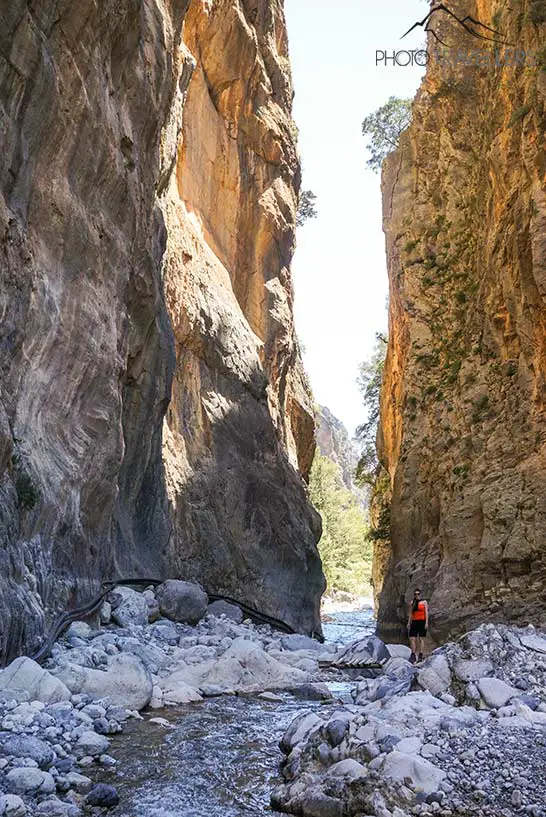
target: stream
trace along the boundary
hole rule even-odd
[[[273,702],[255,697],[223,696],[172,709],[152,712],[152,717],[164,717],[171,724],[170,728],[141,721],[128,721],[122,734],[112,741],[112,751],[119,764],[103,781],[115,785],[120,795],[120,803],[113,813],[118,817],[253,817],[275,814],[269,806],[270,793],[279,780],[279,764],[282,758],[278,743],[289,724],[300,712],[339,708],[339,699],[349,701],[353,682],[328,684],[337,702],[298,701],[289,694],[281,694],[282,702]],[[330,613],[323,625],[326,641],[344,644],[373,633],[375,625],[370,608],[360,611]]]

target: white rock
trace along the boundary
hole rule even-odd
[[[66,633],[68,638],[78,638],[86,640],[91,636],[92,630],[90,626],[86,622],[82,621],[75,621],[70,624]]]
[[[111,700],[112,704],[138,710],[146,706],[151,699],[153,687],[151,674],[138,657],[128,653],[121,653],[109,657],[107,666],[105,671],[88,668],[73,664],[64,665],[54,670],[57,679],[60,679],[73,694],[86,693],[96,700],[108,696]]]
[[[368,773],[367,768],[351,758],[347,758],[334,764],[327,769],[326,778],[334,777],[339,778],[341,777],[350,781],[352,781],[367,777]]]
[[[422,747],[422,743],[420,739],[416,737],[410,737],[403,739],[396,744],[396,751],[401,752],[408,754],[413,754],[418,755]]]
[[[228,619],[235,622],[236,624],[240,624],[243,620],[244,616],[241,608],[236,605],[226,602],[222,600],[218,600],[208,605],[207,614],[220,618],[224,616]]]
[[[110,624],[112,611],[111,603],[104,601],[101,607],[100,614],[100,623],[104,626]]]
[[[417,677],[418,682],[421,687],[428,690],[434,695],[438,695],[448,690],[451,683],[451,673],[449,665],[444,655],[440,655],[430,657],[418,672]]]
[[[148,604],[146,598],[140,593],[128,587],[122,586],[118,586],[112,591],[112,595],[120,600],[119,604],[113,608],[111,614],[112,620],[120,626],[125,627],[129,625],[143,625],[148,623]]]
[[[152,697],[149,703],[150,708],[155,709],[163,708],[164,704],[163,697],[163,693],[160,687],[156,684],[154,684],[152,693]]]
[[[70,787],[81,793],[85,793],[89,791],[93,784],[91,779],[87,777],[76,772],[69,772],[66,777]]]
[[[441,769],[423,758],[406,754],[394,750],[387,755],[382,768],[382,772],[386,777],[403,782],[408,777],[416,790],[429,794],[437,791],[440,784],[446,777],[446,773]]]
[[[293,721],[285,733],[281,741],[281,748],[287,753],[299,743],[306,739],[314,732],[323,725],[323,720],[313,713],[304,713]]]
[[[160,684],[160,689],[162,697],[162,701],[165,706],[172,706],[186,703],[202,701],[203,699],[201,695],[195,687],[191,686],[181,679],[176,677],[177,673],[174,673],[166,679],[161,679]]]
[[[524,647],[528,649],[539,653],[546,654],[546,639],[536,635],[525,635],[520,638],[521,643]]]
[[[323,651],[323,645],[318,641],[307,636],[299,634],[291,634],[281,637],[281,645],[284,650],[295,651],[307,650],[318,651]]]
[[[408,661],[411,655],[411,650],[408,646],[401,644],[386,644],[387,649],[392,657],[398,657]]]
[[[93,731],[84,731],[79,737],[76,743],[76,749],[79,751],[80,755],[95,757],[100,755],[106,753],[110,745],[108,738]]]
[[[0,815],[3,817],[25,817],[27,810],[25,803],[18,795],[8,794],[0,796]]]
[[[454,667],[454,674],[457,679],[467,683],[477,681],[481,678],[491,675],[494,670],[492,662],[486,659],[460,659],[455,662]]]
[[[70,700],[71,692],[62,681],[55,677],[31,659],[27,657],[19,657],[9,664],[0,674],[0,691],[9,690],[26,693],[33,700],[49,703],[55,703]]]
[[[428,743],[422,746],[421,751],[421,755],[426,759],[432,759],[442,751],[437,745]]]
[[[358,728],[355,734],[356,739],[365,743],[375,740],[375,730],[374,725],[368,724]]]
[[[259,693],[258,698],[268,701],[275,702],[281,702],[284,700],[281,696],[271,692],[265,692]]]
[[[522,693],[499,679],[487,677],[488,678],[481,678],[476,682],[481,695],[487,706],[497,709],[504,706],[513,698],[518,696]]]
[[[219,691],[232,692],[260,692],[269,689],[285,689],[309,680],[307,674],[296,668],[288,666],[278,661],[262,649],[261,645],[245,638],[236,638],[228,649],[218,658],[207,660],[195,665],[181,667],[167,677],[159,678],[157,682],[166,698],[166,692],[174,689],[181,682],[197,690],[214,687]]]
[[[170,722],[164,718],[159,717],[149,718],[149,723],[151,723],[167,728],[172,728],[172,726]]]
[[[24,794],[25,793],[31,793],[50,794],[56,791],[56,787],[53,777],[48,772],[42,771],[37,768],[22,767],[13,769],[7,774],[6,779],[8,788],[11,792]]]

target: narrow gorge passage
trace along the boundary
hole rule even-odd
[[[546,817],[546,0],[337,0],[0,0],[0,817],[476,817]]]
[[[351,678],[328,681],[328,672],[321,675],[337,700],[304,701],[285,694],[272,701],[255,696],[212,698],[203,703],[159,713],[168,720],[165,725],[153,725],[147,721],[158,712],[146,714],[144,721],[134,721],[112,745],[120,770],[104,777],[104,781],[115,785],[120,794],[122,804],[115,812],[123,817],[259,817],[264,814],[278,814],[270,808],[271,791],[280,781],[279,765],[282,758],[278,743],[292,721],[305,712],[331,713],[338,709],[341,701],[350,702]],[[326,642],[340,645],[371,636],[375,626],[370,609],[360,612],[331,614],[324,627]]]

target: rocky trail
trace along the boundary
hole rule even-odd
[[[110,813],[124,817],[254,817],[272,810],[307,817],[405,817],[418,814],[543,817],[546,813],[546,636],[532,628],[485,625],[438,649],[419,666],[410,665],[406,646],[385,645],[372,635],[371,612],[344,614],[325,626],[327,641],[323,645],[304,636],[283,634],[245,620],[238,608],[222,603],[207,606],[197,585],[168,581],[163,587],[141,591],[117,587],[102,608],[100,629],[76,621],[56,645],[44,667],[22,656],[0,672],[0,806],[1,817],[68,817]]]

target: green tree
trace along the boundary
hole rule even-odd
[[[361,486],[374,484],[377,476],[379,466],[376,445],[376,439],[380,416],[380,396],[387,344],[387,340],[379,332],[376,336],[376,343],[371,359],[361,364],[357,380],[362,396],[367,415],[367,420],[356,429],[356,436],[362,447],[361,454],[356,473],[356,481]]]
[[[316,195],[310,190],[300,191],[296,221],[297,226],[300,227],[309,219],[317,217],[318,213],[315,205]]]
[[[319,549],[329,588],[360,594],[365,592],[371,576],[372,547],[369,538],[368,516],[355,497],[343,484],[341,472],[337,464],[317,452],[312,467],[309,486],[311,501],[321,516],[323,528]]]
[[[383,161],[388,154],[397,148],[401,134],[410,125],[412,113],[411,109],[412,99],[402,99],[392,96],[385,105],[365,118],[362,124],[362,134],[369,137],[367,148],[370,154],[367,164],[375,171],[380,171]]]

